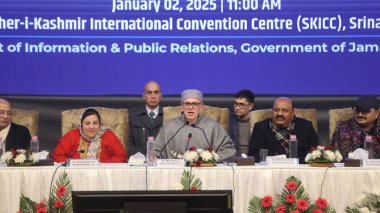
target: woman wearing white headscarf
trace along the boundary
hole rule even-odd
[[[65,134],[59,141],[53,153],[54,162],[65,162],[69,158],[78,159],[95,158],[104,163],[117,163],[126,162],[126,153],[121,142],[112,131],[103,127],[99,113],[93,108],[88,108],[83,113],[80,118],[79,128],[74,129]]]

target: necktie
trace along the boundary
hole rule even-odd
[[[149,114],[151,120],[151,124],[153,124],[155,117],[154,118],[155,114],[152,110]]]

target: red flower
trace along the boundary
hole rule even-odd
[[[54,207],[58,209],[59,208],[61,208],[64,204],[62,200],[56,200],[54,204]]]
[[[46,208],[47,205],[43,202],[45,201],[40,201],[40,203],[36,205],[36,209]]]
[[[328,145],[330,146],[325,146],[325,150],[331,150],[335,149],[335,146],[333,145]]]
[[[17,150],[14,148],[13,148],[10,150],[13,156],[13,158],[17,158],[16,157],[18,154]]]
[[[17,211],[16,213],[23,213],[21,211]]]
[[[291,181],[286,184],[286,188],[289,190],[293,190],[298,188],[298,185],[293,181]]]
[[[286,209],[286,206],[282,205],[278,207],[275,209],[275,212],[277,213],[285,213]]]
[[[264,196],[262,200],[261,205],[264,207],[269,207],[272,203],[272,198],[268,195],[266,196]]]
[[[199,161],[196,161],[195,165],[196,167],[200,167],[202,163],[202,162],[198,160]]]
[[[37,209],[36,213],[48,213],[48,211],[44,208],[41,208]]]
[[[289,203],[293,204],[295,202],[296,198],[294,194],[290,194],[286,196],[286,202]]]
[[[212,147],[209,147],[208,150],[210,153],[213,151]]]
[[[316,147],[312,147],[311,146],[310,151],[314,151],[318,149]]]
[[[59,197],[63,196],[66,192],[67,191],[65,186],[60,186],[58,187],[56,192],[58,197]]]
[[[316,200],[316,206],[317,204],[318,208],[322,209],[326,208],[328,204],[326,200],[327,199],[319,198]]]
[[[195,187],[190,187],[192,188],[189,190],[194,191],[199,190]]]
[[[300,199],[300,200],[297,201],[297,207],[298,209],[303,211],[307,209],[308,205],[308,202],[305,200]]]
[[[300,211],[298,210],[294,210],[289,213],[300,213]]]
[[[190,146],[189,151],[196,151],[195,147],[191,147]]]
[[[323,211],[319,209],[315,209],[311,212],[314,213],[323,213]]]

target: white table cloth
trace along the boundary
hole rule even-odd
[[[246,166],[240,167],[219,166],[210,168],[192,168],[192,173],[203,181],[202,190],[221,190],[232,189],[234,194],[234,212],[240,213],[246,211],[250,200],[254,195],[259,196],[280,194],[288,177],[292,175],[300,179],[313,202],[320,196],[324,198],[339,212],[344,212],[345,207],[352,204],[359,195],[364,192],[369,192],[380,188],[379,180],[380,174],[380,169],[356,168],[317,168],[305,166],[280,168],[261,166]],[[190,168],[131,167],[124,164],[118,165],[113,165],[90,168],[73,168],[59,167],[55,175],[55,180],[64,170],[68,173],[74,190],[88,191],[115,190],[167,190],[172,189],[174,184],[179,182],[184,169],[190,170]],[[56,167],[0,167],[0,212],[16,212],[19,207],[19,199],[22,193],[37,202],[48,197],[50,185]]]

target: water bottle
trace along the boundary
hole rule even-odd
[[[0,158],[4,153],[4,147],[5,149],[4,144],[1,137],[0,138]]]
[[[39,152],[39,143],[38,136],[32,136],[30,144],[32,153],[36,153]]]
[[[373,158],[373,143],[372,136],[368,135],[365,138],[364,145],[364,149],[368,151],[368,158],[371,159]]]
[[[298,142],[296,136],[297,135],[290,135],[289,146],[289,158],[298,158]]]
[[[146,157],[148,165],[155,165],[156,163],[156,159],[154,143],[154,137],[150,136],[149,138],[148,136],[147,144],[147,148]]]

